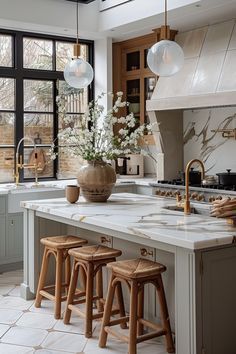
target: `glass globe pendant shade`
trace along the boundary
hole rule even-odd
[[[81,58],[74,58],[76,59],[71,59],[66,65],[64,71],[64,76],[65,80],[69,86],[79,89],[81,89],[85,88],[92,82],[94,75],[93,69],[91,65],[86,61]]]
[[[151,71],[157,75],[165,77],[171,76],[175,74],[180,71],[183,66],[184,62],[184,54],[182,49],[176,42],[164,39],[158,42],[151,47],[148,52],[147,59],[147,63]]]

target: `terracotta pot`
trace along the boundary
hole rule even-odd
[[[114,169],[110,165],[105,162],[96,160],[94,161],[88,161],[87,165],[81,167],[78,174],[78,182],[80,186],[82,194],[87,201],[92,202],[106,202],[112,192],[112,189],[116,181],[116,174]]]

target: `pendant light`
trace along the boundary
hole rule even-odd
[[[69,86],[79,89],[81,89],[85,88],[92,82],[94,75],[93,69],[91,65],[86,61],[80,57],[80,47],[78,35],[78,26],[79,8],[79,4],[78,0],[77,0],[76,9],[76,14],[77,34],[77,38],[76,43],[74,46],[74,58],[71,59],[66,65],[64,71],[64,76],[65,80]]]
[[[167,24],[167,0],[165,0],[165,25],[161,27],[160,38],[161,40],[155,44],[149,49],[147,57],[147,63],[151,71],[157,75],[160,76],[166,77],[174,75],[181,69],[184,63],[184,54],[182,48],[174,41],[170,41],[170,28]]]

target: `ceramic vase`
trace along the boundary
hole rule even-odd
[[[92,202],[106,202],[112,192],[112,189],[116,181],[116,173],[114,169],[107,163],[103,161],[97,160],[92,161],[88,161],[87,164],[81,167],[78,174],[78,181],[81,191],[81,193],[87,201]]]

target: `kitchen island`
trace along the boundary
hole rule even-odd
[[[181,212],[172,209],[173,201],[148,196],[123,193],[112,195],[107,203],[86,203],[81,197],[78,203],[70,205],[62,198],[46,200],[22,202],[21,205],[24,209],[24,281],[21,287],[21,293],[23,297],[28,299],[34,297],[36,290],[40,265],[40,237],[73,231],[94,243],[107,242],[116,246],[128,244],[122,249],[124,258],[129,258],[128,245],[138,246],[142,256],[151,256],[167,265],[167,302],[169,292],[174,295],[174,313],[170,311],[171,316],[174,321],[177,354],[214,354],[235,354],[236,342],[234,331],[236,324],[236,307],[235,303],[236,293],[235,277],[236,273],[236,232],[234,228],[226,224],[225,220],[219,220],[206,215],[209,211],[209,205],[195,205],[195,210],[198,214],[186,216]],[[169,259],[173,259],[174,276],[168,278],[168,273],[173,265],[168,266]],[[154,249],[155,253],[148,250]]]

